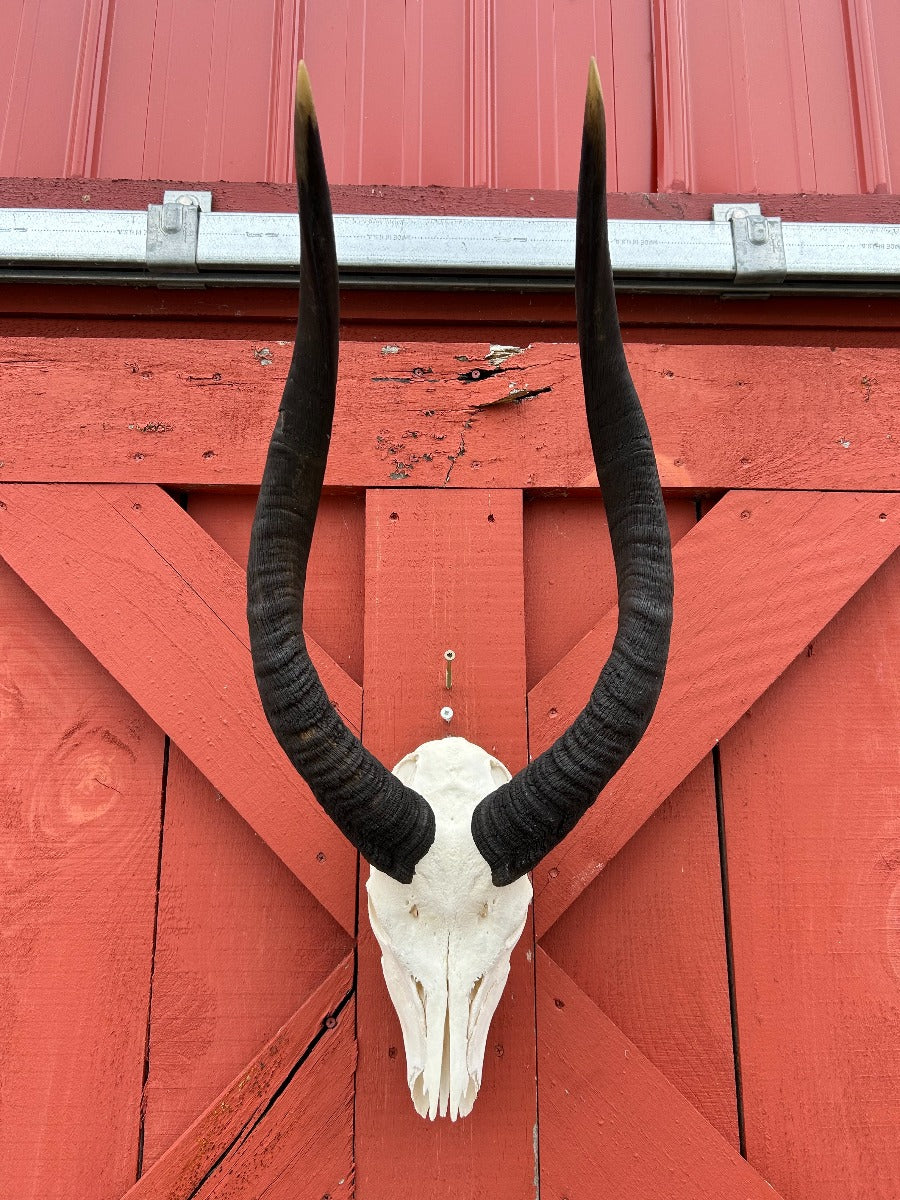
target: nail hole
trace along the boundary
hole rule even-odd
[[[399,514],[396,512],[391,512],[389,516],[389,520],[395,521],[399,519]]]
[[[206,450],[202,456],[205,460],[209,460],[215,456],[215,452],[212,450]]]
[[[337,1024],[337,1018],[334,1016],[327,1016],[324,1023],[326,1028],[330,1029],[334,1028]]]
[[[548,879],[554,880],[558,877],[559,871],[557,867],[552,867],[548,872]]]
[[[744,520],[748,519],[751,515],[751,510],[743,510],[740,515],[741,519]]]
[[[554,1003],[556,1007],[561,1010],[565,1008],[565,1002],[559,998],[555,998]]]
[[[493,513],[489,513],[487,519],[489,523],[494,523],[495,521],[495,517]]]
[[[879,521],[883,521],[887,520],[887,514],[883,512],[879,514]]]
[[[321,863],[326,861],[326,856],[324,852],[321,851],[316,854],[316,860]]]
[[[394,1060],[397,1056],[398,1051],[396,1046],[388,1046],[388,1058]]]
[[[142,506],[139,502],[135,502],[131,506],[133,510],[137,511],[141,511]]]

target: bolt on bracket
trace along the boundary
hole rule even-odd
[[[787,273],[787,267],[781,218],[762,216],[759,203],[730,202],[713,204],[713,221],[730,222],[735,260],[735,284],[783,283]]]
[[[212,210],[212,193],[207,191],[165,191],[162,205],[148,205],[146,257],[148,269],[151,274],[163,274],[188,275],[197,273],[197,255],[200,213]]]

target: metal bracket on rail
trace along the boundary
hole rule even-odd
[[[761,284],[783,282],[787,273],[787,267],[781,218],[762,216],[759,203],[730,202],[713,204],[713,220],[717,222],[730,222],[735,260],[735,284],[754,287]]]
[[[212,195],[211,191],[174,190],[165,192],[162,205],[148,205],[146,256],[148,269],[151,274],[182,275],[197,275],[197,257],[200,213],[212,211]],[[198,281],[179,281],[172,286],[204,286]]]

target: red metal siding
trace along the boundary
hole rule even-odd
[[[900,84],[889,58],[900,37],[900,9],[894,0],[479,0],[427,5],[420,0],[205,0],[128,3],[100,0],[6,0],[0,59],[0,174],[47,177],[151,178],[286,182],[290,175],[290,79],[300,54],[311,64],[332,183],[573,188],[587,55],[596,53],[607,91],[611,120],[612,187],[620,191],[867,193],[892,191],[900,171]]]

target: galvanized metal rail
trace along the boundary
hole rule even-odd
[[[167,287],[241,286],[293,286],[297,281],[299,244],[296,214],[212,212],[209,192],[172,192],[146,211],[87,211],[60,209],[0,209],[0,280],[124,284]],[[787,222],[760,214],[758,204],[717,205],[710,221],[611,220],[611,251],[617,286],[623,290],[751,295],[900,295],[900,224],[843,224]],[[573,219],[449,216],[337,216],[335,225],[341,280],[346,287],[493,290],[552,290],[572,287],[574,267],[574,223]]]

